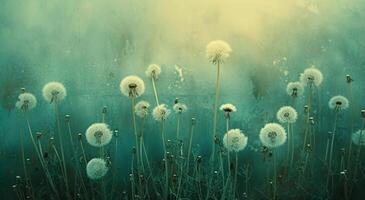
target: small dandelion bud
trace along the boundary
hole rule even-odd
[[[82,140],[82,133],[78,133],[78,139],[81,140]]]
[[[26,92],[26,89],[25,88],[21,88],[21,92],[24,93]]]
[[[120,130],[116,129],[114,131],[114,136],[117,137],[119,136],[119,131]]]
[[[193,126],[194,125],[196,124],[196,119],[195,118],[191,118],[191,122]]]
[[[361,117],[364,118],[365,118],[365,110],[361,110]]]
[[[306,105],[304,107],[304,112],[307,113],[308,113],[309,109],[309,107],[310,106]]]
[[[65,115],[65,120],[66,122],[70,122],[70,115],[66,114],[68,115]]]
[[[352,77],[348,74],[346,76],[346,82],[349,83],[353,82],[353,81]]]
[[[102,110],[102,113],[105,114],[107,113],[107,106],[104,106]]]
[[[36,138],[39,139],[41,138],[42,134],[41,132],[37,132],[36,134]]]

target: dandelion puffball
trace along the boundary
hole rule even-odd
[[[137,76],[132,75],[126,77],[121,81],[120,86],[121,93],[129,97],[137,97],[141,95],[145,92],[145,88],[144,81],[140,78]]]
[[[33,94],[29,93],[23,93],[18,96],[18,100],[15,105],[17,109],[25,111],[30,110],[36,107],[37,103],[37,99],[36,98]]]
[[[148,112],[150,105],[147,101],[139,101],[135,106],[135,112],[138,117],[144,118],[148,113]]]
[[[242,133],[240,129],[231,129],[224,135],[223,140],[224,147],[229,151],[233,151],[237,152],[243,150],[247,145],[248,138]]]
[[[227,113],[235,112],[237,111],[236,107],[232,104],[228,103],[227,104],[223,104],[220,106],[220,110],[224,112],[229,112]]]
[[[206,55],[209,61],[214,64],[222,63],[226,61],[226,60],[229,56],[232,50],[229,44],[224,41],[220,40],[214,40],[216,41],[212,41],[207,45],[206,50]]]
[[[303,83],[297,82],[289,82],[287,86],[286,91],[289,96],[296,97],[301,96],[304,92],[304,88],[302,84]]]
[[[55,100],[60,101],[64,99],[67,95],[66,89],[65,88],[63,84],[58,82],[48,82],[43,88],[42,92],[45,99],[47,101],[51,103]]]
[[[332,97],[329,101],[329,103],[328,101],[329,108],[334,109],[338,109],[343,110],[348,108],[349,106],[349,102],[347,98],[343,96],[339,95]]]
[[[314,67],[310,67],[310,68],[305,69],[303,73],[300,76],[300,80],[303,84],[310,85],[315,84],[313,85],[318,86],[322,83],[323,79],[323,76],[321,72],[321,71]]]
[[[175,105],[174,103],[173,109],[175,112],[176,113],[180,114],[186,112],[188,108],[187,108],[186,104],[180,103],[176,103]]]
[[[168,109],[166,104],[161,104],[157,106],[156,106],[153,110],[152,114],[154,119],[158,121],[161,121],[166,119],[170,113],[171,111]]]
[[[352,142],[356,145],[358,145],[365,146],[365,130],[359,130],[355,132],[352,135]]]
[[[261,130],[259,136],[260,140],[264,146],[271,148],[274,148],[282,145],[286,142],[287,136],[285,129],[280,125],[276,123],[267,123]]]
[[[297,119],[298,115],[296,111],[293,107],[289,106],[284,106],[280,108],[277,113],[277,118],[280,123],[295,123]]]
[[[108,169],[107,164],[105,160],[100,158],[93,158],[87,163],[86,170],[87,175],[90,179],[95,180],[99,179],[105,176],[108,171]]]
[[[158,79],[159,76],[161,72],[161,67],[159,65],[155,64],[152,64],[148,66],[146,71],[145,72],[146,76],[150,78],[154,77],[154,78]]]
[[[109,129],[107,124],[103,123],[95,123],[88,127],[88,128],[86,131],[86,139],[89,144],[95,147],[101,147],[108,144],[111,140],[113,135],[111,130]]]

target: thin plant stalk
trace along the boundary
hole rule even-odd
[[[56,96],[54,104],[55,111],[55,114],[57,130],[58,135],[60,143],[61,156],[62,160],[61,161],[63,169],[64,175],[64,180],[66,188],[66,195],[68,199],[72,199],[70,197],[70,192],[68,182],[68,177],[66,165],[65,158],[63,143],[63,139],[61,131],[60,121],[59,116],[59,111],[58,100]]]
[[[211,188],[213,173],[214,175],[215,159],[215,154],[216,146],[215,142],[216,138],[217,117],[218,107],[219,94],[220,88],[220,64],[218,61],[217,65],[216,84],[215,88],[215,92],[213,116],[213,121],[212,140],[212,153],[210,161],[211,163],[211,176],[210,176],[208,185],[207,192],[206,200],[208,200],[210,196],[210,192]]]
[[[151,77],[152,83],[154,94],[155,99],[156,103],[156,106],[160,105],[159,102],[159,100],[157,92],[156,85],[155,80],[156,82],[155,76],[153,71],[152,79]]]
[[[349,140],[348,155],[347,166],[348,170],[351,166],[351,162],[352,148],[352,139],[350,135]],[[354,111],[355,106],[351,106],[351,133],[353,133],[354,129],[355,112]],[[354,104],[353,100],[354,101],[352,89],[352,82],[351,77],[349,81],[348,79],[349,91],[349,97],[350,102],[351,102]]]
[[[294,132],[293,134],[294,130],[294,127],[293,126],[295,125],[291,124],[291,154],[290,167],[291,167],[293,166],[295,150],[295,145],[294,142],[295,144],[294,136]]]
[[[28,175],[28,171],[27,171],[25,155],[24,148],[24,143],[23,134],[20,130],[19,134],[20,133],[21,152],[21,155],[23,167],[25,179],[25,181],[27,188],[28,186],[30,187],[27,189],[27,193],[28,192],[30,192],[30,193],[32,197],[32,199],[35,199],[33,189],[31,180]],[[28,190],[29,189],[29,191],[28,191]]]
[[[362,140],[363,142],[362,136],[363,138],[363,132],[365,128],[365,118],[363,121],[362,128],[360,132],[358,144],[358,147],[356,155],[355,163],[355,167],[353,177],[356,178],[357,178],[357,175],[359,166],[361,166],[361,161],[360,157],[361,153],[361,148],[363,144]]]
[[[26,115],[26,121],[30,137],[35,150],[36,150],[36,152],[38,159],[40,162],[43,170],[50,185],[52,190],[55,194],[57,199],[59,199],[59,194],[57,190],[50,174],[43,161],[42,156],[39,151],[37,147],[36,143],[34,139],[32,131],[28,117]]]
[[[163,145],[164,155],[165,174],[165,178],[164,191],[164,199],[167,200],[168,198],[168,193],[169,181],[168,170],[168,166],[167,153],[165,137],[164,128],[164,118],[161,122],[161,136]]]
[[[273,149],[273,163],[274,167],[273,165],[274,169],[273,182],[273,200],[277,199],[276,198],[277,186],[277,171],[276,160],[277,158],[276,151],[277,150]]]
[[[328,171],[327,180],[326,187],[327,185],[326,189],[328,186],[330,177],[334,178],[332,177],[332,164],[333,156],[334,140],[336,132],[338,116],[338,112],[340,111],[336,110],[335,113],[335,117],[334,126],[332,134],[331,141],[329,156]]]
[[[192,118],[191,123],[191,125],[189,133],[189,143],[187,156],[186,167],[186,174],[190,173],[189,172],[190,160],[191,151],[192,147],[193,136],[194,134],[195,122],[195,118]]]
[[[138,175],[140,172],[140,161],[139,157],[140,153],[139,155],[138,141],[138,137],[136,121],[135,108],[135,98],[133,95],[131,98],[131,107],[132,115],[133,127],[135,138],[136,153],[136,157],[137,169]]]
[[[307,102],[307,106],[308,106],[306,115],[305,124],[305,130],[304,137],[303,150],[304,152],[307,142],[308,133],[309,125],[309,121],[311,110],[312,99],[313,91],[313,87],[312,83],[310,83],[309,88],[309,94]]]
[[[234,198],[236,198],[236,188],[237,184],[238,168],[238,154],[239,153],[235,152],[235,173],[234,177],[233,192],[232,190]]]

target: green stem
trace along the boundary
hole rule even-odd
[[[168,165],[167,152],[166,145],[164,129],[164,120],[162,120],[161,123],[161,134],[163,146],[164,154],[165,173],[165,177],[164,192],[164,199],[167,200],[168,198],[168,190],[169,186]]]
[[[66,188],[66,195],[68,199],[71,199],[70,194],[70,192],[68,182],[68,177],[66,165],[64,151],[63,142],[63,138],[62,136],[60,123],[59,112],[58,101],[56,97],[54,104],[55,108],[55,114],[57,130],[60,143],[61,156],[62,160],[61,161],[63,169],[64,175],[64,180]]]
[[[155,81],[157,80],[155,80],[155,76],[152,76],[152,83],[154,94],[155,99],[157,107],[159,104],[160,106],[157,92]]]

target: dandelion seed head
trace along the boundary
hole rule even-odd
[[[18,96],[18,100],[15,105],[16,108],[23,111],[27,111],[32,109],[36,107],[37,103],[37,99],[36,98],[33,94],[29,93],[23,93]]]
[[[90,125],[86,131],[86,139],[89,144],[95,147],[101,147],[106,145],[110,143],[111,140],[113,135],[111,130],[109,129],[107,124],[103,123],[95,123],[91,125]]]
[[[135,106],[135,112],[138,117],[143,118],[147,116],[149,111],[150,105],[147,101],[139,101]]]
[[[227,104],[223,104],[220,106],[220,110],[224,112],[229,112],[227,113],[235,112],[237,111],[236,107],[232,104],[228,103]]]
[[[248,138],[242,133],[240,129],[231,129],[224,135],[223,140],[223,144],[225,148],[229,151],[233,151],[238,152],[244,149],[247,145]]]
[[[148,66],[146,71],[145,72],[146,76],[150,78],[154,77],[154,78],[158,79],[159,76],[161,72],[161,67],[159,65],[155,64],[152,64]]]
[[[216,41],[212,41],[207,45],[206,50],[206,55],[209,61],[214,64],[223,63],[226,61],[230,54],[232,50],[229,44],[224,41],[220,40],[214,40]]]
[[[353,143],[356,145],[365,146],[365,130],[359,130],[353,133],[351,138]]]
[[[44,86],[42,91],[44,99],[48,102],[52,103],[55,100],[59,101],[63,100],[67,96],[67,92],[66,89],[62,83],[56,82],[49,82]]]
[[[280,123],[295,123],[297,119],[298,115],[296,110],[293,107],[289,106],[284,106],[280,108],[277,113],[277,118]]]
[[[286,91],[289,96],[296,97],[303,95],[304,91],[304,88],[302,83],[300,82],[289,82],[287,86]]]
[[[161,104],[157,106],[153,109],[153,110],[152,114],[154,119],[158,121],[160,121],[164,120],[168,117],[171,112],[168,108],[166,104]]]
[[[261,130],[259,136],[260,140],[263,145],[267,147],[272,148],[278,147],[282,145],[286,142],[287,136],[285,129],[279,124],[275,123],[267,123]]]
[[[137,97],[142,95],[145,91],[145,85],[143,80],[137,76],[132,75],[126,77],[121,81],[120,86],[121,93],[128,97]]]
[[[100,158],[93,158],[87,163],[86,170],[87,175],[90,179],[95,180],[99,179],[105,176],[108,171],[108,169],[107,164],[105,160]]]
[[[175,105],[174,103],[173,109],[175,112],[176,113],[182,113],[186,112],[188,108],[187,108],[186,104],[180,103],[176,103]]]
[[[328,104],[330,109],[334,109],[343,110],[347,109],[349,106],[349,102],[347,98],[343,96],[339,95],[333,97],[329,100]]]
[[[300,80],[303,85],[312,85],[312,84],[318,87],[322,82],[323,80],[323,75],[320,70],[319,70],[313,66],[313,67],[308,68],[304,70],[304,71],[300,76]]]

